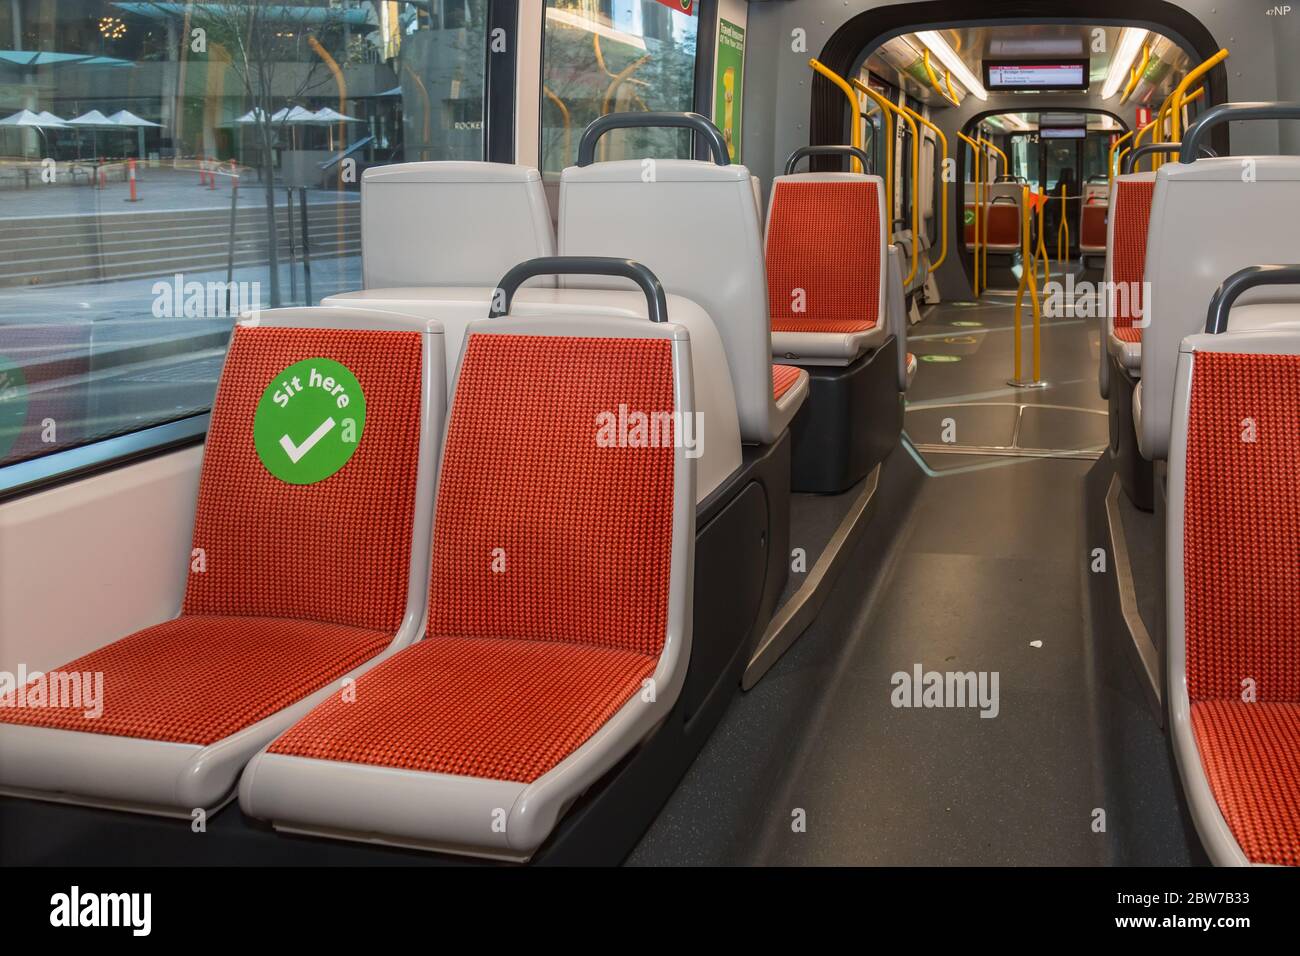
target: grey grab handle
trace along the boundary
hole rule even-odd
[[[1300,264],[1261,264],[1244,268],[1230,275],[1218,288],[1211,299],[1205,327],[1206,333],[1217,334],[1227,331],[1230,310],[1239,296],[1249,289],[1263,286],[1284,285],[1300,285]]]
[[[828,155],[847,156],[857,158],[860,162],[864,171],[871,169],[871,160],[862,148],[844,145],[824,145],[822,146],[805,146],[797,148],[788,158],[784,168],[784,175],[792,175],[800,159],[816,155]]]
[[[551,256],[526,260],[511,268],[499,282],[497,288],[502,294],[499,302],[495,294],[488,317],[493,318],[508,314],[516,291],[528,279],[546,275],[596,275],[626,278],[639,286],[646,296],[649,317],[652,322],[667,322],[667,307],[665,291],[656,275],[646,266],[633,260],[610,257],[576,256]]]
[[[1189,163],[1194,161],[1202,140],[1207,137],[1209,129],[1222,123],[1245,120],[1288,119],[1300,119],[1300,102],[1292,101],[1277,102],[1256,102],[1226,103],[1212,108],[1200,116],[1185,131],[1179,156],[1179,163]]]
[[[594,161],[596,143],[603,135],[617,129],[640,128],[681,128],[688,129],[702,137],[712,153],[715,164],[723,166],[730,165],[730,159],[725,139],[721,131],[704,116],[693,112],[623,112],[606,114],[592,121],[583,132],[579,145],[576,165],[580,167],[591,165]]]
[[[1145,144],[1125,154],[1121,166],[1121,174],[1129,174],[1133,172],[1139,160],[1145,156],[1160,153],[1180,153],[1180,162],[1182,145],[1178,143],[1159,143],[1157,144]],[[1203,145],[1198,148],[1201,155],[1211,158],[1216,157],[1217,153],[1209,147]]]

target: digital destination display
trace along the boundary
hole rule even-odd
[[[1086,128],[1082,127],[1040,127],[1039,132],[1040,139],[1082,139],[1086,137]]]
[[[988,89],[998,91],[1084,90],[1089,87],[1089,62],[1085,58],[1053,61],[984,61],[985,85]]]

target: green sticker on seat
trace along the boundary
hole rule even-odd
[[[290,484],[308,485],[332,476],[345,466],[358,447],[365,426],[366,400],[358,381],[347,367],[336,361],[324,358],[309,358],[290,365],[268,384],[256,409],[253,429],[256,451],[263,464],[272,475]]]
[[[4,459],[10,452],[26,422],[29,407],[27,383],[22,369],[4,356],[0,354],[0,460]]]

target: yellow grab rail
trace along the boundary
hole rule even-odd
[[[1172,95],[1170,141],[1180,141],[1180,123],[1182,106],[1194,99],[1195,95],[1183,99],[1186,92],[1194,82],[1229,56],[1229,50],[1223,48],[1187,74],[1175,89]]]
[[[992,143],[980,137],[976,137],[976,140],[987,149],[997,153],[1002,161],[1002,166],[1003,174],[1006,174],[1009,169],[1009,161],[1007,156],[1002,150]]]
[[[1005,153],[990,142],[981,137],[975,136],[976,141],[986,150],[987,163],[985,171],[988,182],[986,196],[989,206],[989,215],[983,216],[983,240],[982,244],[983,272],[986,289],[988,269],[987,261],[988,247],[988,231],[991,223],[992,193],[992,187],[995,183],[996,177],[993,173],[993,159],[992,152],[998,153],[1002,160],[1004,175],[1010,166]]]
[[[1014,377],[1008,384],[1019,387],[1036,387],[1041,385],[1040,372],[1041,341],[1040,336],[1041,309],[1034,263],[1035,259],[1031,252],[1029,233],[1030,220],[1028,190],[1026,185],[1022,190],[1021,217],[1022,245],[1022,272],[1015,303],[1013,352],[1015,368]],[[1032,379],[1028,383],[1021,379],[1022,362],[1021,321],[1023,301],[1027,286],[1031,294],[1033,323],[1032,330]]]
[[[953,93],[950,80],[948,82],[948,88],[946,92],[940,87],[938,79],[931,65],[929,48],[923,52],[923,65],[931,84],[936,91],[955,106],[961,105]]]
[[[935,133],[941,146],[941,158],[939,182],[941,197],[941,248],[939,257],[929,265],[928,272],[933,273],[945,259],[948,251],[949,210],[947,190],[944,185],[943,172],[947,165],[949,148],[947,137],[940,128],[918,112],[902,103],[899,108]]]
[[[911,266],[904,285],[910,284],[917,272],[919,263],[919,163],[920,141],[919,131],[915,122],[911,117],[903,113],[900,107],[855,78],[851,81],[855,88],[871,98],[889,115],[899,116],[908,124],[913,137],[914,147],[912,151],[912,221]],[[887,201],[888,207],[889,229],[892,240],[893,205],[891,188]],[[892,163],[890,173],[892,181]]]
[[[1037,205],[1037,251],[1035,255],[1035,261],[1040,254],[1044,264],[1043,288],[1045,292],[1051,273],[1051,262],[1045,244],[1045,234],[1044,215],[1047,198],[1045,190],[1036,194],[1039,198]]]
[[[850,133],[851,145],[856,148],[861,149],[862,141],[861,122],[859,116],[860,107],[857,98],[849,84],[839,75],[821,63],[816,58],[812,58],[807,62],[811,68],[832,82],[844,93],[850,104]],[[851,172],[866,172],[861,167],[861,162],[855,157],[851,157]]]
[[[973,290],[975,298],[979,298],[981,293],[980,272],[980,232],[982,197],[982,180],[980,174],[980,159],[984,152],[976,141],[960,132],[956,135],[971,148],[974,156],[974,165],[973,178],[975,186],[975,203],[973,227],[974,248],[973,252],[974,262]],[[964,243],[964,209],[965,203],[963,194],[963,245]]]
[[[1067,209],[1066,203],[1067,199],[1066,191],[1061,189],[1061,212],[1057,238],[1058,262],[1062,263],[1066,262],[1069,256],[1070,238]],[[1064,247],[1061,246],[1064,241]]]
[[[1142,61],[1133,73],[1132,73],[1119,102],[1120,105],[1125,104],[1129,97],[1135,89],[1138,82],[1148,66],[1150,59],[1150,44],[1144,45],[1144,53]]]
[[[1112,181],[1117,172],[1116,159],[1116,151],[1123,142],[1135,135],[1136,130],[1131,130],[1122,136],[1117,138],[1115,142],[1111,145],[1108,155],[1108,182]]]

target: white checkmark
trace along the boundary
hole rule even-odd
[[[283,435],[279,441],[281,446],[294,464],[298,463],[304,455],[308,452],[327,434],[335,427],[335,420],[329,416],[320,426],[299,445],[295,445],[287,434]]]

